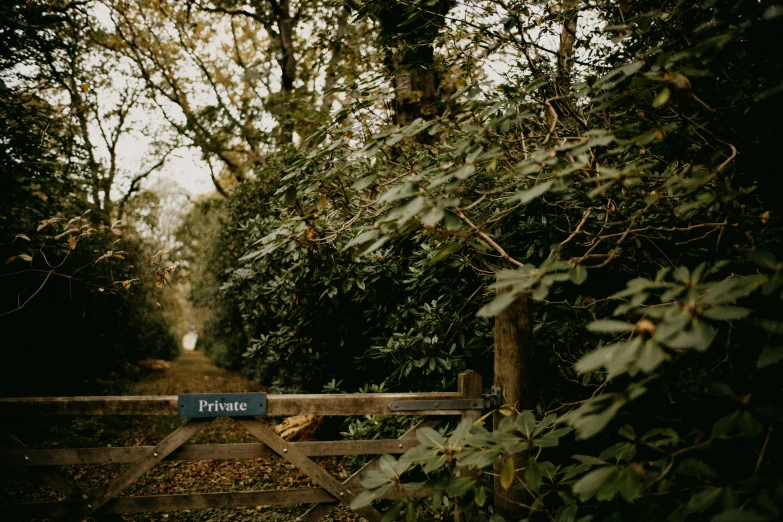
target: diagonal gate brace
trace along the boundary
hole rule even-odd
[[[78,522],[86,519],[91,516],[108,502],[119,495],[122,491],[205,427],[215,419],[192,419],[172,433],[152,449],[143,457],[129,466],[98,493],[81,505],[61,518],[62,522]]]
[[[348,488],[309,458],[300,450],[280,437],[264,423],[256,419],[248,418],[234,418],[234,420],[244,427],[248,432],[257,438],[284,459],[295,466],[310,478],[314,483],[328,491],[339,501],[348,506],[355,496]],[[367,506],[354,511],[370,522],[378,522],[382,519],[382,515],[372,507]]]
[[[309,522],[317,522],[327,515],[334,506],[331,504],[320,503],[314,505],[305,513],[297,519],[298,521]],[[368,471],[379,468],[380,457],[376,457],[366,464],[359,470],[341,484],[345,487],[351,488],[360,487],[360,477]],[[416,430],[425,427],[435,428],[441,421],[438,419],[425,419],[418,423],[401,436],[398,440],[412,439],[416,437]]]

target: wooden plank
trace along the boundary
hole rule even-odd
[[[297,488],[295,489],[218,493],[183,494],[135,497],[123,497],[112,500],[102,511],[117,513],[131,513],[205,509],[214,508],[223,508],[247,506],[276,506],[306,504],[332,499],[332,494],[321,488]]]
[[[317,456],[363,455],[401,454],[416,445],[416,440],[411,440],[386,439],[384,440],[356,440],[340,441],[318,442],[298,442],[293,445],[302,452],[309,457]]]
[[[79,507],[75,509],[63,518],[64,522],[70,521],[75,522],[84,520],[97,511],[110,500],[118,495],[127,487],[143,475],[168,455],[209,424],[213,419],[192,419],[167,437],[157,445],[145,456],[132,464],[111,481],[102,491],[87,500]]]
[[[122,464],[134,462],[146,455],[155,447],[152,446],[131,447],[82,448],[37,450],[23,449],[0,449],[0,467],[27,467],[81,465],[94,464]],[[296,442],[292,444],[309,457],[375,454],[401,454],[417,444],[415,440],[402,441],[395,439],[386,440],[363,440]],[[164,460],[175,461],[221,460],[267,458],[277,455],[261,443],[235,443],[233,444],[209,444],[180,446]]]
[[[306,504],[334,501],[334,497],[327,491],[322,488],[295,488],[273,490],[209,493],[121,497],[110,500],[96,515],[102,518],[115,517],[121,513],[160,512],[251,506],[276,506]],[[62,516],[80,506],[80,501],[69,501],[0,505],[0,511],[6,517],[12,520],[27,520]],[[422,490],[413,492],[403,491],[399,488],[393,488],[383,497],[389,499],[427,497],[432,495],[432,491]]]
[[[0,398],[0,415],[131,415],[154,416],[176,416],[178,411],[177,404],[177,396],[123,396],[77,397],[38,397],[16,398]]]
[[[280,438],[274,431],[261,421],[254,419],[234,419],[250,433],[256,437],[283,458],[295,466],[316,484],[325,489],[344,504],[349,505],[356,494],[344,486],[336,479],[301,452],[296,446]],[[369,522],[378,522],[382,519],[382,515],[372,507],[368,506],[354,510]]]
[[[47,485],[67,499],[77,499],[80,501],[88,497],[79,486],[59,470],[53,467],[38,468],[35,472]],[[7,443],[18,451],[24,452],[29,450],[24,443],[9,433],[3,431],[3,437]],[[117,522],[118,518],[116,515],[107,514],[103,514],[96,517],[97,522]]]
[[[83,498],[83,491],[67,477],[58,470],[54,469],[40,469],[35,473],[51,488],[64,497],[70,499],[79,499]],[[19,451],[23,453],[28,450],[25,444],[10,433],[2,432],[4,443],[15,449],[3,450],[1,451]],[[21,459],[24,460],[24,454]],[[0,462],[6,462],[2,459]]]
[[[441,421],[440,420],[424,419],[406,432],[398,439],[399,443],[413,447],[417,445],[416,430],[425,427],[435,428]],[[304,522],[316,522],[320,520],[330,512],[335,505],[327,503],[321,503],[313,506],[304,514],[299,518]],[[367,472],[378,468],[380,462],[379,458],[375,458],[366,464],[342,483],[344,487],[353,488],[361,487],[360,482],[361,475]],[[430,496],[432,492],[427,492],[426,496]]]
[[[0,505],[0,512],[10,520],[19,521],[61,517],[82,504],[80,501],[68,500],[70,501],[14,504],[10,504]]]
[[[154,416],[176,416],[178,411],[178,396],[108,396],[106,397],[50,397],[0,398],[0,416],[39,415],[131,415]],[[410,415],[410,412],[391,411],[388,407],[389,402],[399,400],[448,400],[461,398],[457,392],[421,393],[347,394],[322,395],[316,394],[267,395],[267,416],[313,415],[324,416],[393,415]],[[455,415],[455,410],[433,410],[416,412],[417,415]]]

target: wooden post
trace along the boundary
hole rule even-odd
[[[463,399],[475,399],[482,400],[482,376],[474,371],[469,370],[458,375],[458,391]],[[475,507],[464,512],[456,511],[454,521],[459,522],[472,519],[475,512]],[[480,418],[481,410],[466,410],[461,415],[462,420],[466,419],[470,419],[474,422]],[[463,477],[478,476],[478,471],[465,468],[458,472],[458,476]]]
[[[502,388],[501,406],[508,405],[518,411],[532,409],[534,405],[532,383],[532,322],[528,295],[522,295],[495,317],[494,356],[494,385]],[[494,498],[495,513],[503,516],[507,521],[521,516],[521,504],[529,504],[529,497],[523,489],[504,489],[500,482],[500,473],[504,463],[501,461],[495,465]],[[520,470],[524,465],[525,455],[520,453],[514,456],[515,469]],[[503,416],[496,412],[494,416],[494,426],[497,427]]]

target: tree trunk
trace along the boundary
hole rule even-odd
[[[561,90],[565,91],[569,88],[571,81],[571,71],[573,66],[574,56],[574,47],[576,39],[578,16],[579,11],[577,7],[572,6],[570,9],[566,9],[563,13],[563,22],[561,30],[558,54],[558,74],[559,86]]]
[[[408,125],[418,117],[427,118],[438,114],[440,75],[435,62],[434,43],[440,29],[445,23],[445,16],[455,4],[455,0],[437,0],[434,4],[419,12],[417,18],[411,19],[412,7],[406,9],[404,5],[395,2],[379,11],[377,16],[381,26],[381,41],[388,49],[385,59],[385,65],[392,76],[396,93],[394,121],[399,126]]]
[[[345,8],[340,10],[337,21],[337,26],[334,37],[331,42],[331,49],[332,53],[326,71],[326,77],[324,91],[325,92],[322,103],[321,111],[328,114],[335,96],[330,92],[336,84],[339,78],[337,68],[342,58],[342,54],[343,44],[342,40],[347,32],[349,11]]]

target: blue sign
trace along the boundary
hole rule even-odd
[[[178,414],[180,418],[219,417],[230,417],[261,416],[266,415],[267,407],[267,398],[265,393],[228,393],[224,394],[190,394],[178,396]]]

